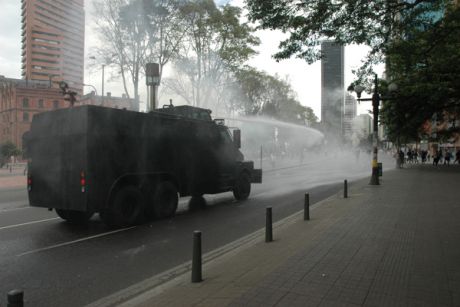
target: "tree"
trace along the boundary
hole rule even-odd
[[[266,81],[269,77],[267,74],[249,66],[245,66],[236,71],[235,75],[237,87],[235,91],[238,96],[233,99],[234,102],[233,109],[242,113],[245,115],[254,115],[259,114],[264,103],[268,99],[266,90],[267,86]]]
[[[259,44],[259,39],[252,34],[254,30],[245,23],[240,23],[241,9],[227,4],[221,8],[217,8],[213,0],[195,0],[186,2],[181,8],[182,18],[185,24],[184,30],[186,37],[181,53],[181,57],[174,62],[175,69],[180,77],[167,80],[167,87],[171,90],[185,99],[189,104],[206,107],[210,107],[212,102],[220,95],[219,91],[226,89],[221,85],[228,82],[230,73],[256,53],[253,47]]]
[[[321,54],[318,47],[323,39],[333,40],[341,44],[364,44],[371,48],[367,60],[359,72],[362,75],[370,72],[369,67],[378,62],[382,62],[386,53],[388,44],[396,37],[404,35],[406,29],[415,25],[422,26],[433,23],[433,13],[444,9],[451,0],[415,0],[411,1],[389,0],[360,1],[356,0],[301,0],[297,1],[283,0],[266,1],[262,0],[246,0],[250,20],[259,22],[259,28],[265,29],[280,30],[289,34],[287,38],[279,44],[280,50],[273,56],[279,60],[294,57],[305,59],[309,64],[321,58]]]
[[[239,96],[235,96],[233,108],[241,113],[245,115],[263,115],[281,120],[282,121],[306,125],[307,122],[310,126],[318,121],[311,108],[301,105],[291,87],[289,80],[283,80],[277,75],[271,76],[266,73],[251,67],[246,66],[237,71],[235,75],[236,80],[235,85],[239,86],[235,92]]]
[[[184,25],[182,17],[180,13],[181,6],[184,2],[180,0],[135,0],[142,3],[143,17],[146,21],[149,38],[148,43],[149,52],[146,60],[159,63],[160,67],[160,78],[163,71],[163,67],[171,61],[176,58],[182,46],[183,40],[185,36]]]
[[[21,150],[18,148],[16,146],[13,142],[9,141],[6,142],[0,145],[0,165],[2,165],[6,163],[11,156],[17,156],[21,155]]]
[[[399,90],[394,99],[384,102],[382,110],[382,120],[386,125],[390,138],[394,140],[417,141],[425,132],[424,125],[434,117],[439,121],[454,120],[460,117],[460,14],[460,8],[447,11],[444,17],[428,28],[413,27],[405,38],[393,42],[388,49],[388,63],[392,78],[398,86]],[[459,132],[458,127],[452,127],[443,133],[447,139],[453,133]]]
[[[145,67],[147,62],[158,62],[161,68],[177,55],[184,36],[179,11],[180,2],[173,0],[97,0],[94,4],[99,18],[95,21],[102,41],[101,47],[97,48],[96,52],[103,63],[116,67],[122,79],[125,93],[129,98],[128,80],[132,85],[135,101],[139,100],[139,85],[140,77],[145,74]]]
[[[126,18],[122,19],[120,15],[121,10],[130,4],[130,0],[99,0],[94,3],[95,10],[99,13],[96,22],[96,28],[99,33],[101,41],[100,47],[96,49],[97,58],[104,64],[117,67],[118,71],[121,76],[125,93],[130,98],[128,87],[128,77],[133,84],[134,96],[137,99],[139,75],[141,68],[141,57],[146,51],[146,34],[144,25],[139,24],[143,19],[130,22]]]

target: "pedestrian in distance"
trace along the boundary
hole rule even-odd
[[[403,168],[404,162],[405,164],[404,157],[405,157],[404,152],[400,149],[398,153],[399,161],[400,168]]]
[[[418,154],[417,150],[414,150],[412,155],[413,157],[413,162],[417,164],[418,164]]]
[[[427,158],[427,151],[423,150],[421,152],[421,159],[422,163],[425,163]]]
[[[433,165],[436,166],[437,166],[441,159],[442,155],[442,154],[441,150],[440,150],[436,152],[433,158]]]
[[[407,155],[407,161],[408,163],[412,163],[413,155],[412,150],[408,150]]]
[[[457,150],[456,154],[456,158],[454,162],[454,165],[456,161],[459,165],[460,163],[460,149],[458,150]]]
[[[450,165],[451,154],[449,150],[447,150],[444,157],[444,165]]]

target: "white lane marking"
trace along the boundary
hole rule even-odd
[[[29,209],[32,209],[32,207],[24,206],[26,207],[12,208],[6,209],[2,209],[0,210],[0,214],[2,213],[14,211]]]
[[[59,217],[55,217],[57,218],[52,218],[48,219],[40,220],[29,222],[18,224],[12,225],[1,227],[0,226],[0,230],[8,229],[12,228],[16,228],[17,227],[29,225],[39,223],[45,222],[53,220],[60,219]]]
[[[79,239],[62,243],[30,251],[19,254],[19,255],[16,256],[19,257],[30,254],[44,251],[73,244],[105,236],[120,232],[129,230],[138,226],[133,226],[131,227],[125,228],[112,231],[103,233],[96,235]]]

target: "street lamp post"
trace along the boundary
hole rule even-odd
[[[379,108],[379,104],[381,100],[390,100],[395,98],[393,97],[382,97],[379,93],[378,83],[378,79],[377,74],[375,74],[374,83],[374,90],[372,98],[361,98],[361,94],[365,88],[359,85],[353,88],[356,93],[358,98],[358,102],[365,101],[372,101],[373,109],[373,146],[372,169],[372,173],[369,185],[379,185],[379,178],[378,155],[378,126]],[[397,86],[394,82],[388,85],[388,91],[393,92],[397,90]]]
[[[358,85],[354,89],[357,94],[359,102],[364,101],[372,101],[373,109],[373,147],[372,168],[372,173],[371,178],[369,184],[372,185],[379,185],[379,180],[378,157],[378,123],[379,109],[379,105],[381,98],[378,89],[378,79],[377,74],[375,74],[374,85],[374,90],[372,98],[361,98],[361,94],[364,89],[362,86]]]
[[[104,79],[105,81],[104,74],[105,64],[102,64],[102,87],[101,91],[102,89],[101,96],[101,105],[104,105]]]
[[[97,90],[96,87],[90,84],[81,84],[84,86],[92,87],[92,89],[93,89],[96,96],[98,96]]]
[[[149,87],[150,91],[150,100],[148,103],[147,112],[154,111],[156,107],[156,101],[157,97],[156,93],[157,89],[160,84],[160,67],[158,63],[147,63],[146,66],[146,85]]]
[[[104,103],[104,85],[105,79],[104,72],[105,74],[105,69],[106,63],[102,64],[102,77],[101,94],[101,105],[105,104]],[[93,56],[88,57],[93,60],[96,60],[96,58],[97,57]],[[97,95],[97,90],[96,92],[96,97]]]

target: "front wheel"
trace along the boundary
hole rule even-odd
[[[248,174],[244,172],[240,174],[240,175],[236,181],[235,186],[233,190],[234,197],[238,200],[245,200],[249,197],[251,190],[251,185],[250,178]]]
[[[58,209],[56,209],[56,212],[59,217],[63,219],[72,224],[83,224],[87,223],[90,218],[92,217],[93,213],[94,212],[84,212],[72,210]]]
[[[144,197],[141,191],[136,186],[126,186],[117,191],[113,197],[109,208],[100,212],[101,219],[110,227],[120,227],[131,226],[140,223],[144,217],[145,209]]]

